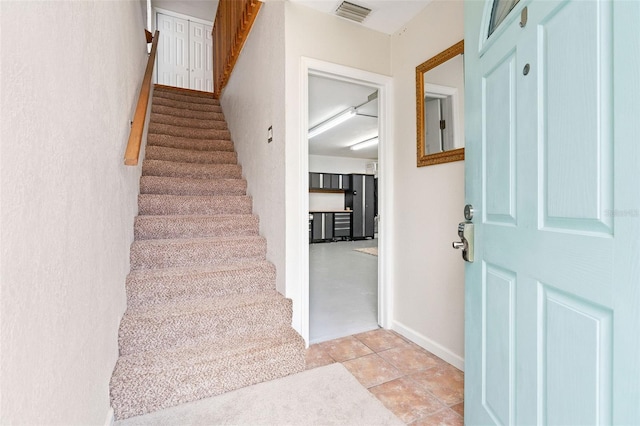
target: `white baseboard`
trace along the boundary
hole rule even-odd
[[[104,423],[105,426],[113,426],[114,422],[114,411],[112,407],[111,406],[107,414],[106,419]]]
[[[412,329],[396,321],[393,321],[391,329],[427,350],[462,371],[464,371],[464,358],[456,354],[434,341]]]

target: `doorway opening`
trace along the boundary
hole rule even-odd
[[[387,76],[315,59],[302,57],[302,74],[303,82],[300,95],[300,140],[304,142],[298,145],[299,153],[298,185],[295,192],[291,194],[292,198],[300,200],[296,205],[296,219],[298,223],[294,247],[295,252],[299,254],[299,261],[295,266],[299,284],[293,285],[290,294],[294,303],[300,309],[294,311],[294,326],[309,343],[309,232],[308,228],[309,206],[309,193],[308,186],[309,168],[308,145],[308,80],[311,74],[373,87],[378,90],[378,185],[377,189],[378,213],[377,229],[378,245],[378,324],[384,328],[389,328],[393,320],[393,284],[391,279],[393,250],[393,236],[390,230],[393,220],[393,195],[390,178],[393,174],[393,152],[391,144],[393,132],[393,79]]]
[[[309,340],[311,344],[372,330],[378,328],[378,246],[377,229],[378,207],[377,203],[379,120],[378,88],[370,85],[313,74],[308,76],[308,90],[309,250]]]
[[[308,76],[315,75],[369,86],[378,89],[378,186],[377,191],[378,211],[377,232],[378,242],[378,324],[384,328],[389,328],[393,320],[393,284],[391,279],[393,251],[393,236],[390,228],[393,223],[393,194],[390,177],[393,176],[393,151],[391,143],[393,132],[393,79],[387,76],[315,59],[302,57],[302,84],[300,94],[300,113],[299,140],[303,142],[294,147],[297,151],[296,159],[291,165],[297,169],[298,180],[294,190],[289,195],[295,202],[295,214],[291,219],[296,221],[296,234],[291,247],[291,252],[295,252],[299,257],[292,269],[295,280],[287,294],[293,299],[294,311],[293,325],[309,343],[309,222],[309,200],[308,113]]]

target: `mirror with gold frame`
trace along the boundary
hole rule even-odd
[[[464,160],[464,76],[463,63],[464,41],[462,40],[416,67],[416,100],[417,134],[417,167]]]

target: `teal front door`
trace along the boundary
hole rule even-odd
[[[640,0],[518,1],[509,13],[512,3],[470,0],[465,3],[465,49],[466,201],[474,206],[475,261],[466,264],[465,325],[465,424],[555,424],[559,425],[640,424]],[[496,16],[507,15],[502,22]]]

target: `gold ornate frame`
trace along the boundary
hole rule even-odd
[[[416,106],[417,128],[417,166],[419,167],[444,163],[464,160],[464,148],[460,148],[439,153],[429,154],[425,154],[424,127],[424,74],[428,71],[449,60],[459,55],[464,53],[464,40],[462,40],[443,51],[416,67]]]

